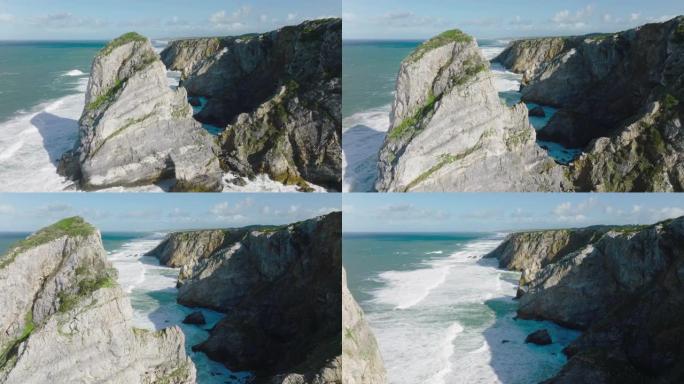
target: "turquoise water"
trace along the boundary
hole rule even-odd
[[[78,73],[88,73],[93,57],[103,46],[105,42],[14,42],[0,41],[0,122],[4,122],[21,110],[27,110],[42,103],[76,93],[78,84]]]
[[[507,383],[526,384],[538,383],[554,375],[566,361],[561,349],[577,336],[576,332],[567,330],[547,322],[515,320],[517,303],[514,299],[519,273],[497,269],[497,260],[481,258],[501,242],[503,234],[436,234],[343,234],[343,262],[347,271],[349,288],[364,310],[377,338],[391,384],[416,384]],[[525,336],[540,328],[548,329],[556,343],[543,347],[524,343]]]
[[[0,233],[0,255],[3,255],[12,245],[21,240],[27,237],[31,233],[25,232],[27,233],[11,232]]]

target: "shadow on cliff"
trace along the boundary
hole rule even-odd
[[[34,116],[30,122],[33,126],[37,128],[42,137],[43,145],[49,157],[51,163],[56,166],[63,153],[73,148],[78,138],[78,121],[73,119],[63,118],[47,112],[41,112]]]
[[[516,319],[515,315],[518,303],[508,297],[498,297],[486,301],[485,305],[491,309],[495,316],[495,320],[491,326],[484,330],[483,335],[491,355],[489,363],[501,383],[508,384],[526,382],[540,382],[555,376],[567,360],[561,350],[580,333],[565,329],[550,322]],[[547,329],[551,335],[554,342],[550,345],[542,346],[525,343],[525,338],[531,333],[540,329]]]
[[[356,125],[344,131],[342,136],[343,150],[346,161],[344,184],[348,184],[350,191],[367,192],[374,191],[374,187],[377,176],[377,168],[378,156],[387,132],[378,131],[364,125]]]

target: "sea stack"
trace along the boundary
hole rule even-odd
[[[60,221],[33,234],[10,249],[0,262],[0,327],[3,331],[0,336],[0,382],[9,384],[22,383],[99,383],[106,382],[195,384],[195,366],[185,353],[183,332],[176,326],[155,332],[132,327],[133,311],[129,300],[116,281],[116,272],[106,259],[99,231],[77,216]]]
[[[135,33],[128,33],[112,41],[98,53],[93,62],[86,94],[86,106],[80,119],[79,139],[75,149],[64,156],[60,162],[59,169],[61,173],[77,181],[80,187],[86,190],[147,185],[166,182],[170,184],[169,188],[178,191],[220,191],[221,172],[217,155],[218,149],[214,140],[192,116],[192,109],[187,100],[185,88],[171,89],[168,84],[165,67],[147,39]]]
[[[224,128],[220,136],[222,169],[247,177],[263,173],[280,182],[299,186],[301,190],[311,190],[310,183],[337,191],[341,191],[341,18],[308,21],[296,26],[288,26],[272,32],[231,37],[190,39],[173,41],[161,54],[167,68],[182,71],[182,84],[191,95],[204,98],[206,103],[196,116],[198,120]]]
[[[380,154],[379,176],[375,187],[380,191],[561,191],[565,181],[562,169],[535,143],[535,131],[528,121],[528,109],[521,103],[509,109],[500,99],[494,86],[488,63],[483,57],[474,38],[458,30],[452,30],[426,41],[402,62],[397,81],[395,98],[390,118],[391,125]]]

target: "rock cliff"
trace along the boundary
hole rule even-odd
[[[193,307],[207,307],[227,314],[212,330],[209,339],[195,348],[232,369],[256,371],[259,382],[286,383],[339,383],[341,379],[341,290],[340,286],[341,264],[341,213],[332,213],[325,216],[279,227],[251,227],[218,231],[197,231],[174,234],[153,253],[168,263],[183,264],[179,278],[179,303]],[[191,251],[195,257],[186,257]]]
[[[231,37],[195,39],[174,41],[160,54],[168,68],[182,72],[181,83],[191,95],[205,98],[206,102],[196,117],[200,121],[226,128],[220,136],[222,166],[226,170],[250,177],[259,173],[267,173],[271,178],[289,184],[299,184],[303,190],[309,189],[308,182],[335,190],[341,190],[341,19],[324,19],[305,22],[296,26],[288,26],[272,32]]]
[[[453,29],[425,42],[403,61],[398,75],[395,98],[390,118],[391,126],[380,153],[379,172],[376,189],[382,191],[560,191],[566,182],[562,167],[558,166],[535,142],[535,131],[529,122],[527,109],[523,103],[510,108],[502,103],[494,86],[488,63],[483,57],[474,38]]]
[[[98,231],[80,218],[69,218],[41,230],[12,247],[0,260],[0,304],[3,309],[0,314],[0,382],[5,383],[154,383],[195,384],[195,367],[185,353],[183,332],[176,327],[154,332],[132,328],[132,310],[129,300],[116,283],[116,272],[107,261]]]
[[[565,349],[569,361],[559,374],[547,382],[552,383],[679,383],[684,377],[684,352],[681,348],[684,333],[679,320],[684,314],[684,286],[682,276],[684,269],[684,255],[681,245],[684,240],[684,217],[646,226],[603,228],[597,232],[591,229],[582,230],[596,233],[586,241],[577,241],[573,247],[567,247],[565,237],[554,245],[550,236],[531,236],[527,249],[567,248],[541,268],[527,284],[527,290],[520,299],[518,314],[523,318],[544,319],[554,321],[562,325],[583,330],[583,334]],[[546,253],[538,253],[536,257],[546,259]]]
[[[387,383],[386,373],[381,355],[375,338],[370,327],[364,318],[363,312],[353,297],[347,286],[346,272],[343,268],[342,275],[342,354],[343,363],[342,374],[345,384],[382,384]]]
[[[114,40],[99,52],[93,62],[86,94],[86,106],[80,119],[79,139],[74,150],[67,153],[60,162],[59,169],[60,173],[77,181],[82,189],[91,190],[119,186],[133,186],[153,184],[169,180],[173,185],[172,190],[183,191],[220,191],[221,171],[217,155],[218,148],[213,138],[192,117],[192,109],[187,100],[185,88],[171,89],[168,85],[165,67],[147,39],[135,33],[129,33]]]
[[[635,29],[613,34],[599,34],[562,38],[545,38],[516,41],[496,59],[512,70],[524,74],[525,84],[522,90],[522,100],[561,108],[538,134],[541,139],[556,141],[568,147],[584,148],[586,153],[573,163],[568,171],[576,190],[587,191],[680,191],[684,189],[682,149],[684,145],[681,132],[684,94],[684,15],[666,22],[645,25]]]

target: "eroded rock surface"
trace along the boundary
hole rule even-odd
[[[69,218],[43,229],[21,242],[0,259],[0,303],[3,309],[0,314],[0,382],[9,384],[20,383],[161,383],[188,384],[195,383],[195,367],[185,353],[184,336],[179,328],[174,327],[155,332],[133,328],[132,323],[133,314],[129,299],[116,283],[116,273],[107,260],[98,231],[80,218]]]
[[[147,39],[132,32],[115,39],[99,52],[93,61],[86,96],[86,106],[80,119],[79,139],[75,149],[60,159],[59,172],[77,181],[82,189],[91,190],[111,187],[148,185],[166,181],[172,183],[172,189],[180,191],[217,191],[221,189],[220,179],[222,174],[217,156],[218,148],[214,140],[192,116],[192,109],[187,100],[185,88],[170,89],[165,68]]]
[[[615,227],[577,247],[571,247],[539,270],[527,284],[527,290],[520,299],[519,317],[550,320],[566,326],[583,330],[583,334],[564,350],[570,359],[558,375],[547,382],[552,383],[671,383],[680,382],[684,377],[684,352],[681,347],[684,334],[679,320],[684,314],[684,286],[682,276],[684,269],[684,254],[681,245],[684,240],[684,217],[648,226]],[[526,249],[539,249],[538,258],[546,259],[545,246],[529,244]],[[527,238],[531,243],[549,241],[541,236]]]
[[[615,34],[596,34],[584,36],[545,38],[516,41],[496,59],[512,70],[524,74],[523,100],[561,108],[540,133],[538,137],[558,142],[569,147],[584,148],[586,153],[573,163],[568,172],[577,191],[684,191],[682,174],[683,158],[682,120],[684,93],[684,17],[680,16],[666,22],[650,24]]]
[[[232,369],[256,371],[259,382],[288,383],[339,383],[341,379],[341,293],[340,286],[341,264],[341,213],[332,213],[325,216],[279,227],[251,227],[223,230],[223,241],[218,246],[216,231],[196,231],[171,235],[174,240],[160,246],[156,256],[177,264],[182,264],[179,280],[179,303],[193,307],[207,307],[227,314],[212,330],[209,339],[195,348]],[[184,253],[197,251],[196,257],[186,257]]]
[[[265,173],[275,180],[290,184],[298,184],[304,191],[309,189],[308,182],[335,190],[341,190],[341,19],[321,19],[283,28],[272,32],[231,37],[194,39],[173,41],[161,55],[168,68],[182,72],[182,84],[192,96],[200,96],[206,99],[204,107],[195,117],[201,121],[226,128],[220,136],[222,166],[226,170],[250,177],[256,174]]]

